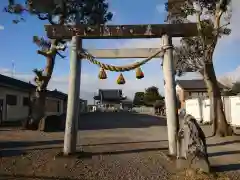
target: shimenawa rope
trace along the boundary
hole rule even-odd
[[[162,53],[162,57],[167,49],[174,47],[172,46],[163,46],[160,50],[155,53],[147,58],[138,62],[129,65],[121,66],[116,66],[108,64],[102,63],[95,58],[95,57],[85,50],[79,54],[84,58],[85,58],[91,62],[92,64],[96,64],[97,65],[105,70],[119,72],[121,72],[133,70],[145,64],[155,57],[159,54]]]

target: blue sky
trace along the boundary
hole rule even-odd
[[[41,36],[45,36],[44,25],[49,23],[41,21],[34,17],[25,14],[26,22],[15,24],[11,23],[15,16],[0,11],[0,25],[4,27],[4,29],[0,30],[1,48],[0,73],[8,74],[12,67],[12,60],[15,64],[15,77],[25,80],[32,80],[32,68],[43,68],[45,63],[44,57],[36,54],[37,46],[32,43],[32,36],[36,35]],[[82,78],[81,95],[84,99],[84,95],[88,99],[90,95],[86,93],[93,93],[98,88],[122,88],[128,96],[131,96],[135,90],[142,90],[146,87],[152,85],[157,85],[163,93],[162,81],[163,82],[161,69],[160,68],[160,59],[156,59],[142,67],[146,78],[140,81],[135,79],[135,73],[133,72],[123,73],[127,83],[123,86],[116,85],[116,80],[118,73],[108,72],[108,79],[104,81],[100,81],[97,77],[99,68],[83,60],[82,67]],[[110,10],[115,14],[111,24],[137,24],[164,23],[164,19],[166,15],[162,8],[165,0],[153,0],[146,2],[147,1],[131,0],[109,0]],[[235,72],[240,63],[239,62],[240,57],[239,48],[240,36],[236,33],[240,28],[237,18],[240,14],[238,9],[233,9],[233,18],[231,26],[233,31],[232,35],[221,40],[217,48],[214,56],[215,68],[217,75],[220,76],[230,72]],[[160,39],[143,39],[139,40],[84,40],[84,48],[100,48],[135,47],[155,47],[159,44],[159,48],[161,44]],[[69,69],[69,57],[62,59],[58,58],[54,72],[53,78],[50,84],[50,88],[56,88],[65,92],[67,92],[68,87],[67,85]],[[105,62],[118,65],[128,64],[134,61],[129,59],[122,59],[120,60],[101,60]],[[7,0],[0,0],[0,8],[7,4]],[[237,4],[240,3],[236,0],[232,0]],[[68,50],[65,54],[68,55]],[[188,78],[193,76],[191,74]]]

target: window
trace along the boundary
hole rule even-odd
[[[17,96],[13,95],[6,95],[6,104],[9,105],[13,105],[11,106],[17,105]]]
[[[191,94],[193,93],[189,92],[189,96],[193,95]]]
[[[29,98],[27,97],[23,97],[23,106],[29,106]]]

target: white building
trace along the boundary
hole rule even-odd
[[[30,83],[29,83],[6,76],[0,74],[0,123],[7,121],[15,121],[22,120],[28,117],[29,111],[29,99],[33,94],[36,88],[36,86]],[[47,94],[46,104],[45,109],[46,115],[55,114],[59,114],[66,113],[67,105],[67,94],[61,92],[56,90],[52,90],[54,91],[48,91]],[[80,99],[80,112],[86,111],[87,105],[87,101],[83,100]]]

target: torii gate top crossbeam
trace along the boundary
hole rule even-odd
[[[78,36],[84,39],[116,39],[139,38],[160,38],[162,35],[167,34],[172,37],[188,37],[197,35],[197,27],[196,23],[184,23],[182,24],[160,24],[138,25],[102,25],[98,26],[78,25],[72,26],[64,25],[66,26],[60,25],[45,25],[45,29],[47,32],[47,36],[51,39],[70,39],[74,36]]]

